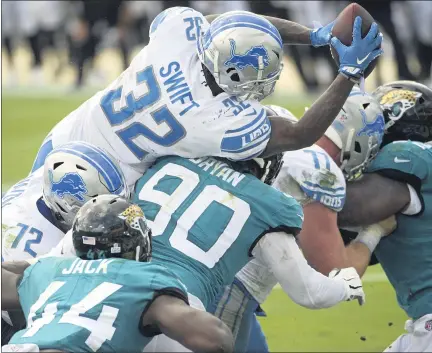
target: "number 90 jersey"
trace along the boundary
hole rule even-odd
[[[305,205],[312,202],[318,202],[331,209],[337,212],[341,211],[345,202],[346,192],[346,183],[342,172],[326,151],[314,144],[313,146],[299,150],[286,152],[284,154],[284,164],[273,186],[278,189],[293,196],[300,204]]]
[[[158,156],[175,155],[190,158],[205,156],[220,156],[235,160],[249,159],[258,155],[264,150],[270,137],[271,126],[265,111],[260,103],[255,101],[240,101],[224,92],[214,96],[207,84],[197,52],[197,41],[210,24],[202,14],[190,8],[174,7],[164,11],[155,18],[150,28],[150,43],[138,53],[129,66],[114,82],[91,98],[70,114],[52,130],[52,139],[53,147],[75,140],[86,141],[106,150],[119,161],[129,186],[133,186],[135,182],[154,161]]]
[[[265,184],[250,174],[243,174],[234,170],[235,166],[228,165],[226,160],[207,157],[192,159],[185,159],[178,157],[167,157],[157,161],[137,183],[134,202],[142,208],[149,225],[152,230],[153,252],[152,262],[161,264],[173,271],[187,287],[189,293],[199,298],[207,309],[222,286],[232,283],[235,275],[251,258],[251,251],[260,238],[267,233],[275,231],[284,231],[289,234],[297,234],[302,225],[303,214],[301,206],[291,197]]]
[[[87,261],[77,258],[67,259],[50,257],[42,259],[26,270],[18,289],[20,303],[27,321],[27,327],[14,335],[9,343],[14,344],[34,343],[41,349],[57,349],[66,352],[141,352],[152,336],[161,332],[154,328],[142,326],[142,314],[155,298],[160,295],[171,295],[187,301],[186,289],[171,271],[159,265],[120,259],[110,259]]]

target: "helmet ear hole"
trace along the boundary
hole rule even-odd
[[[231,81],[238,82],[240,82],[240,78],[237,72],[236,73],[236,69],[231,67],[232,68],[228,68],[226,71],[227,74],[230,74],[230,77]],[[231,72],[234,71],[231,75],[230,72]]]
[[[369,101],[368,103],[364,103],[363,105],[363,109],[366,110],[366,108],[370,105]]]
[[[357,141],[356,140],[354,148],[355,152],[360,153],[361,153],[361,146],[359,142]]]
[[[231,74],[230,79],[235,82],[239,82],[240,80],[239,75],[236,73],[232,75]]]

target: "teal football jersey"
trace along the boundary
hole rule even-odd
[[[408,216],[401,214],[397,215],[398,226],[394,233],[382,239],[376,249],[376,255],[396,292],[399,304],[411,318],[416,319],[426,314],[432,313],[432,146],[412,141],[398,141],[385,146],[380,152],[369,168],[368,172],[377,172],[387,177],[408,183],[414,187],[424,202],[423,211],[414,216]]]
[[[291,197],[265,184],[253,176],[235,171],[225,160],[211,157],[188,159],[177,157],[168,157],[157,161],[137,183],[134,200],[143,210],[153,234],[153,261],[164,265],[174,272],[186,286],[189,292],[200,299],[207,309],[221,287],[232,282],[236,273],[251,259],[251,251],[260,238],[268,232],[282,230],[295,235],[302,227],[303,213],[301,206]]]
[[[156,264],[120,259],[110,259],[87,261],[76,258],[51,258],[41,259],[34,265],[26,269],[22,280],[18,288],[19,297],[24,314],[27,319],[27,328],[16,333],[11,339],[10,344],[34,343],[41,349],[57,349],[67,352],[140,352],[158,331],[153,327],[142,327],[141,322],[142,314],[155,297],[162,294],[173,295],[187,301],[186,289],[170,270]]]

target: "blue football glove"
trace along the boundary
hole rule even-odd
[[[333,21],[325,26],[321,26],[311,31],[310,36],[310,38],[312,46],[317,47],[328,45],[330,44],[331,36],[331,32],[333,28],[335,21]]]
[[[382,33],[378,32],[378,27],[376,23],[373,23],[367,35],[362,40],[361,29],[362,21],[361,17],[356,17],[353,28],[353,40],[351,46],[346,46],[335,37],[331,38],[331,44],[335,49],[339,56],[339,72],[355,83],[359,83],[360,79],[371,62],[383,53],[383,49],[378,49],[382,42],[383,37]]]

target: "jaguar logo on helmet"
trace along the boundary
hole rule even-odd
[[[142,210],[139,206],[135,205],[131,205],[119,215],[119,219],[123,219],[134,229],[141,230],[140,226],[139,225],[139,219],[141,219],[145,222],[145,218],[144,214]]]
[[[80,202],[84,202],[85,200],[84,196],[87,192],[86,184],[82,178],[78,173],[66,173],[57,183],[53,179],[53,175],[52,170],[49,170],[49,177],[51,184],[51,193],[55,194],[61,198],[63,198],[65,194],[69,194]]]
[[[407,90],[397,89],[391,91],[387,93],[381,98],[380,103],[384,110],[390,111],[391,115],[390,118],[394,118],[399,119],[404,113],[404,112],[413,107],[414,107],[417,100],[422,94],[418,92],[411,91]]]
[[[360,112],[362,116],[362,121],[364,126],[357,134],[357,136],[367,135],[368,136],[378,135],[379,139],[379,144],[381,144],[385,126],[385,123],[384,118],[382,114],[378,114],[372,122],[368,122],[366,112],[362,109],[361,108]]]
[[[237,69],[242,70],[248,66],[252,67],[256,70],[262,69],[269,65],[269,57],[266,49],[261,45],[252,47],[243,54],[236,54],[236,44],[234,40],[230,39],[231,54],[231,58],[227,60],[224,64],[226,66],[235,66]],[[263,61],[262,63],[263,67],[261,69],[259,59],[261,56]]]

